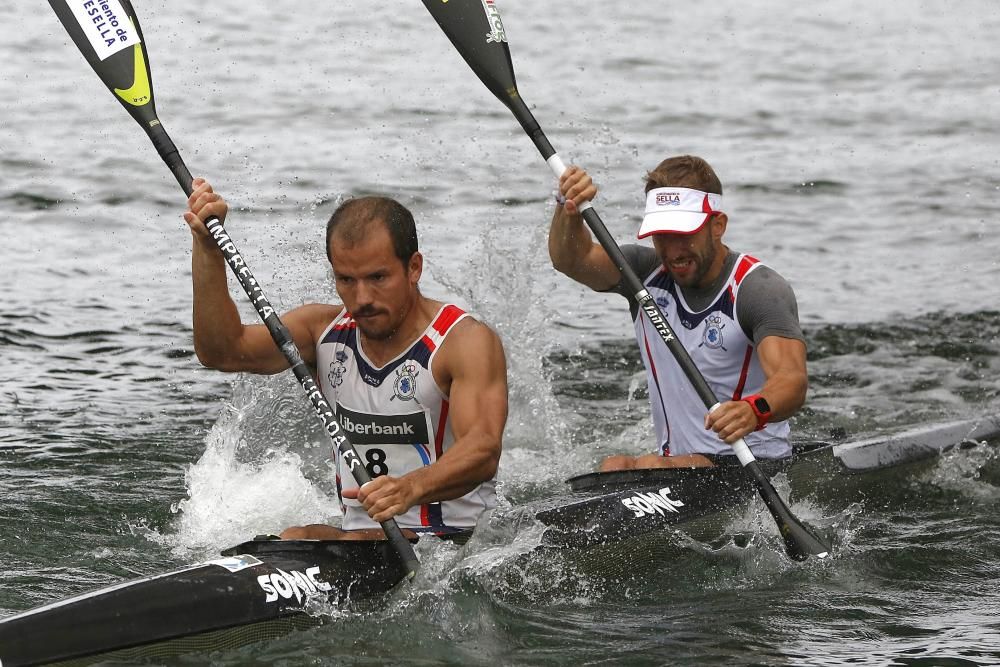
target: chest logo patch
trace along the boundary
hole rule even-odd
[[[343,382],[346,371],[347,353],[341,350],[336,352],[334,361],[331,363],[328,378],[333,387],[339,387]]]
[[[405,401],[413,400],[416,392],[416,378],[419,373],[417,363],[410,361],[405,362],[395,371],[396,375],[394,382],[394,396],[389,400],[398,399]]]
[[[725,325],[719,316],[711,315],[705,320],[705,328],[703,332],[703,340],[699,347],[705,346],[711,349],[721,349],[725,352],[723,332]]]

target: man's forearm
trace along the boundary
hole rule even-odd
[[[757,346],[758,357],[767,380],[759,392],[767,400],[771,410],[771,421],[781,421],[792,417],[805,403],[808,386],[806,347],[803,341],[775,336],[766,336]]]
[[[411,472],[407,476],[412,484],[415,494],[411,505],[417,505],[459,498],[495,476],[499,461],[500,444],[486,434],[468,435],[455,442],[445,455],[433,464]]]
[[[205,247],[202,242],[195,240],[192,256],[193,313],[194,343],[196,354],[203,365],[218,368],[225,367],[227,354],[233,349],[233,342],[239,339],[242,332],[242,324],[238,310],[229,293],[225,261],[217,249]]]
[[[783,421],[795,415],[804,404],[807,391],[807,379],[798,373],[777,373],[769,378],[759,393],[767,400],[771,409],[771,421]]]
[[[590,250],[593,243],[592,237],[581,216],[568,214],[562,206],[556,208],[550,227],[549,238],[549,250],[550,258],[555,269],[572,277],[580,263]]]

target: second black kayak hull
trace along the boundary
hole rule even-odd
[[[549,527],[543,535],[543,544],[560,547],[585,547],[625,540],[740,506],[756,494],[756,485],[733,457],[731,463],[709,467],[659,468],[587,473],[569,479],[568,483],[575,494],[543,503],[533,516]],[[789,459],[758,462],[769,477],[786,471],[789,478],[798,483],[803,477],[834,478],[881,471],[925,462],[953,448],[1000,441],[1000,417],[987,417],[916,428],[887,436],[837,444],[821,442],[796,445]]]

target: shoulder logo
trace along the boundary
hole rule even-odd
[[[705,328],[703,332],[702,342],[698,347],[705,346],[711,349],[720,349],[727,351],[724,345],[723,330],[725,326],[720,317],[716,315],[710,315],[705,322]]]
[[[396,371],[396,377],[394,381],[394,395],[389,399],[392,400],[397,398],[403,401],[413,400],[416,392],[416,378],[419,373],[418,368],[416,363],[412,361],[405,361]]]
[[[137,44],[133,47],[134,53],[134,80],[132,86],[126,89],[121,89],[115,88],[114,91],[118,97],[128,104],[139,107],[149,103],[151,99],[151,91],[145,63],[141,45]]]

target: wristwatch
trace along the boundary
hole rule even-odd
[[[755,430],[762,430],[771,418],[772,414],[770,406],[764,397],[758,394],[752,394],[754,395],[746,396],[741,399],[749,404],[757,419],[757,427]]]

